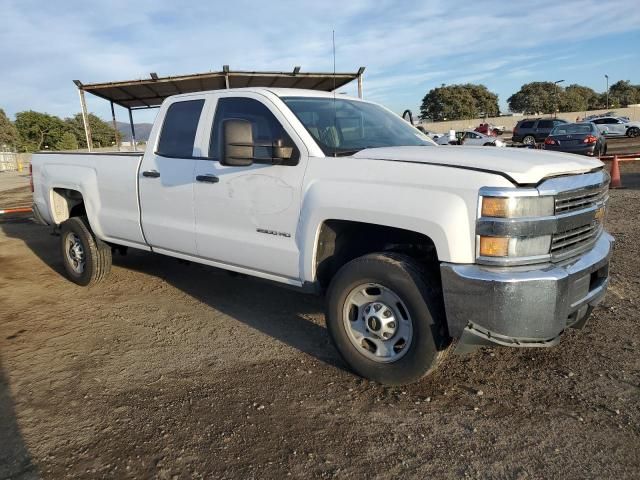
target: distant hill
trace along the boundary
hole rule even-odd
[[[142,141],[146,142],[148,140],[153,124],[151,123],[136,123],[134,124],[136,139],[138,141]],[[122,141],[131,141],[131,137],[130,124],[123,122],[116,122],[119,131],[121,135]]]

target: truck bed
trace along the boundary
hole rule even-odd
[[[91,228],[102,239],[120,244],[140,247],[146,245],[141,228],[137,177],[144,152],[115,152],[93,153],[65,152],[35,153],[32,158],[34,188],[34,206],[45,221],[51,224],[60,222],[60,215],[64,215],[64,204],[67,200],[62,196],[58,196],[56,192],[67,189],[81,193],[84,199],[86,211],[91,219]],[[52,194],[53,198],[48,200],[47,196]]]

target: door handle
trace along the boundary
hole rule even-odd
[[[195,179],[199,182],[210,183],[216,183],[220,182],[218,177],[211,174],[207,174],[205,175],[197,175]]]
[[[143,171],[142,174],[145,177],[156,178],[160,177],[160,172],[159,172],[155,170],[151,170],[149,171]]]

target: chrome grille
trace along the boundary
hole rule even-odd
[[[559,229],[552,237],[550,253],[553,261],[561,261],[576,255],[591,248],[596,241],[603,229],[602,218],[597,215],[599,208],[604,208],[608,199],[608,190],[609,176],[605,174],[598,183],[583,185],[576,189],[566,190],[559,189],[556,193],[555,206],[555,214],[565,220],[559,224],[570,224],[571,228]],[[583,225],[577,225],[572,219],[579,215],[586,220]],[[594,212],[590,215],[584,215],[585,212]]]
[[[593,223],[553,234],[551,245],[551,253],[553,261],[559,261],[577,254],[589,248],[594,244],[602,230],[602,224],[598,222]]]
[[[606,199],[608,188],[608,184],[601,185],[595,185],[585,188],[568,192],[563,192],[558,194],[555,201],[555,210],[556,214],[562,214],[585,209],[594,206],[598,203]]]

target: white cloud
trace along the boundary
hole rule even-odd
[[[350,72],[366,65],[365,93],[398,109],[408,102],[418,103],[426,90],[442,83],[498,80],[508,78],[526,79],[552,61],[558,61],[566,52],[554,55],[558,44],[570,49],[572,42],[640,28],[640,9],[629,8],[629,2],[611,1],[604,8],[601,0],[559,2],[547,0],[525,10],[522,3],[491,1],[466,3],[441,1],[292,1],[178,2],[165,0],[91,2],[70,0],[56,2],[0,0],[3,22],[0,32],[0,106],[11,113],[31,108],[66,116],[78,111],[77,95],[71,79],[93,82],[146,77],[152,70],[163,76],[220,69],[223,63],[237,69],[263,69],[288,70],[298,64],[305,70],[332,70],[331,31],[336,30],[337,69]],[[90,100],[90,107],[105,116],[105,102]]]

